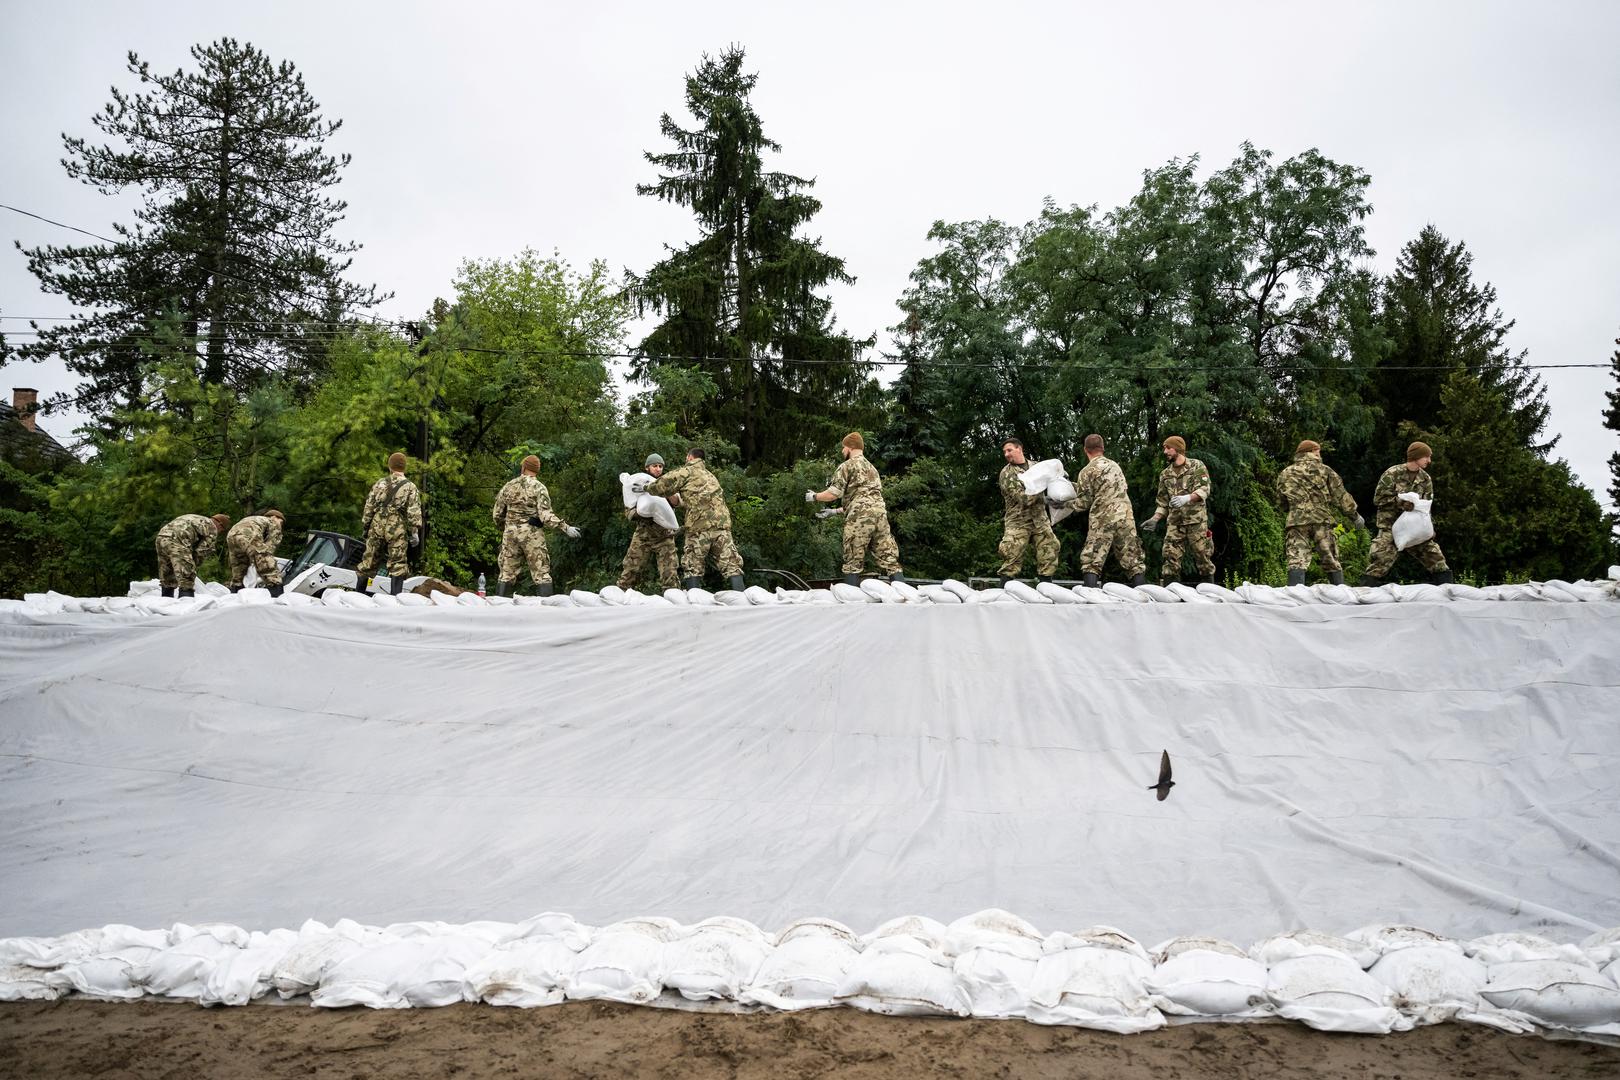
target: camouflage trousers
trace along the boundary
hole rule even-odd
[[[251,565],[256,569],[261,587],[282,584],[280,570],[272,548],[264,544],[234,543],[228,535],[226,545],[226,553],[230,587],[236,587],[243,584],[247,568]]]
[[[633,531],[617,585],[622,589],[632,589],[640,582],[643,570],[650,562],[656,562],[658,586],[668,589],[678,586],[678,562],[674,533],[659,526],[651,527],[637,526]]]
[[[860,574],[863,570],[868,552],[880,571],[888,574],[899,573],[901,569],[897,545],[891,533],[886,513],[870,513],[846,519],[842,537],[842,572],[846,574]]]
[[[498,559],[498,576],[501,581],[515,584],[526,565],[535,584],[550,583],[549,552],[543,528],[535,528],[525,522],[504,527]]]
[[[1343,570],[1339,557],[1335,533],[1332,524],[1305,524],[1285,527],[1286,568],[1291,571],[1309,570],[1313,551],[1319,556],[1322,570],[1329,573]]]
[[[385,557],[389,578],[402,578],[410,573],[407,559],[408,545],[408,531],[403,520],[396,517],[386,523],[375,521],[367,532],[365,550],[357,571],[363,588],[365,578],[377,573],[382,566]]]
[[[186,542],[167,534],[166,528],[159,531],[155,541],[155,547],[159,565],[159,580],[163,587],[193,589],[195,585],[196,557],[193,548]]]
[[[1160,581],[1167,583],[1180,577],[1184,549],[1192,554],[1197,571],[1202,575],[1214,576],[1213,545],[1206,522],[1200,520],[1194,524],[1168,524],[1162,550]]]
[[[688,531],[682,551],[681,568],[686,577],[703,577],[705,569],[705,562],[711,558],[722,576],[740,575],[743,571],[743,561],[735,545],[730,528],[695,533]]]
[[[1403,553],[1414,556],[1427,571],[1434,572],[1448,569],[1448,565],[1441,549],[1433,539],[1410,547],[1404,553],[1396,550],[1391,529],[1383,528],[1372,543],[1366,574],[1376,578],[1385,578]]]
[[[1056,573],[1060,544],[1043,510],[1040,518],[1034,522],[1008,520],[1004,522],[1004,531],[997,551],[1002,560],[998,572],[1001,576],[1010,578],[1020,575],[1027,548],[1033,543],[1036,573],[1040,576],[1052,576]]]
[[[1127,516],[1111,521],[1091,520],[1081,555],[1081,568],[1083,573],[1100,574],[1108,556],[1112,551],[1127,577],[1145,573],[1145,559],[1137,533],[1135,522]]]

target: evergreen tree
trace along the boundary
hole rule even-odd
[[[830,283],[853,283],[842,262],[796,234],[822,207],[808,192],[815,181],[765,169],[762,154],[781,150],[765,133],[749,98],[758,75],[743,72],[744,50],[732,46],[716,57],[706,56],[686,82],[686,106],[699,125],[688,131],[664,113],[659,127],[675,149],[644,155],[660,172],[657,182],[637,186],[637,191],[693,210],[702,238],[669,254],[641,276],[629,275],[629,293],[641,313],[656,312],[663,320],[640,344],[634,375],[658,382],[665,357],[688,358],[716,383],[717,392],[700,406],[699,428],[738,445],[743,465],[787,466],[801,458],[825,453],[850,426],[862,426],[876,416],[877,390],[859,356],[867,344],[835,331],[830,300],[818,292]]]
[[[92,120],[108,144],[64,135],[67,175],[110,195],[137,190],[144,198],[133,225],[117,224],[113,243],[25,249],[24,253],[42,288],[91,311],[68,323],[44,328],[20,353],[34,359],[57,354],[85,380],[79,402],[94,414],[143,399],[145,363],[154,351],[192,357],[204,383],[242,390],[277,372],[311,375],[321,366],[324,343],[343,316],[379,302],[375,289],[342,280],[356,246],[332,237],[347,204],[328,195],[349,159],[331,157],[322,147],[342,122],[325,120],[291,63],[276,64],[252,45],[225,38],[191,50],[196,70],[159,74],[131,51],[127,68],[147,89],[132,93],[113,87],[111,101]]]
[[[1609,406],[1603,414],[1605,428],[1620,434],[1620,348],[1617,348],[1611,359],[1611,369],[1617,385],[1615,390],[1605,391]],[[1611,486],[1608,491],[1609,501],[1616,511],[1620,513],[1620,451],[1616,451],[1609,457],[1609,465],[1611,476]],[[1620,339],[1616,339],[1615,345],[1620,346]],[[1620,520],[1619,513],[1616,520]]]

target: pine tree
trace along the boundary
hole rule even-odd
[[[291,63],[276,64],[252,45],[227,38],[191,48],[196,70],[159,74],[131,51],[127,69],[147,88],[133,94],[113,87],[112,100],[92,121],[109,143],[64,135],[67,175],[110,195],[135,190],[145,198],[133,225],[117,224],[113,243],[25,249],[30,268],[44,289],[91,311],[66,324],[46,327],[20,352],[33,359],[57,354],[85,380],[79,404],[98,414],[142,399],[144,363],[154,351],[196,355],[204,383],[246,388],[271,372],[319,369],[322,346],[345,315],[386,298],[342,279],[358,246],[332,237],[347,205],[327,194],[350,159],[328,155],[322,145],[342,124],[326,120]]]
[[[686,82],[686,106],[699,125],[688,131],[664,113],[659,124],[674,150],[644,155],[661,172],[656,183],[637,185],[637,191],[693,210],[702,239],[670,253],[641,276],[630,275],[629,292],[641,313],[654,312],[664,319],[641,343],[633,374],[657,382],[665,357],[690,358],[718,387],[700,411],[699,427],[737,444],[743,465],[786,466],[803,457],[828,454],[843,431],[874,415],[877,393],[859,354],[869,344],[835,331],[830,300],[818,292],[830,283],[853,283],[842,261],[797,234],[822,207],[808,192],[815,181],[765,169],[761,155],[782,149],[765,132],[749,98],[758,74],[743,73],[744,50],[732,46],[716,57],[706,56]]]
[[[1603,414],[1605,428],[1620,433],[1620,348],[1617,348],[1611,359],[1611,369],[1617,385],[1615,390],[1605,391],[1609,406]],[[1611,476],[1611,486],[1607,492],[1611,505],[1620,513],[1620,451],[1616,451],[1609,457],[1609,465]],[[1620,346],[1620,339],[1616,339],[1615,345]]]

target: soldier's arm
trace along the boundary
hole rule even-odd
[[[1156,490],[1155,511],[1155,516],[1161,518],[1167,515],[1170,508],[1169,504],[1170,498],[1170,469],[1163,469],[1160,474]]]
[[[270,545],[272,552],[279,547],[282,537],[282,526],[281,522],[274,518],[270,518],[267,533],[267,539]]]
[[[1331,499],[1335,500],[1346,515],[1353,518],[1359,517],[1359,509],[1357,503],[1344,486],[1342,480],[1336,472],[1330,471],[1329,476],[1330,489],[1329,494]]]
[[[1088,466],[1081,469],[1076,478],[1076,497],[1065,504],[1066,508],[1078,511],[1089,511],[1096,496],[1095,488],[1098,471]]]
[[[542,484],[536,499],[536,516],[541,522],[543,526],[558,530],[563,530],[568,526],[552,509],[548,489]]]
[[[1191,493],[1194,497],[1194,501],[1207,503],[1211,490],[1212,485],[1207,466],[1200,464],[1194,479],[1195,486]]]
[[[1274,490],[1280,504],[1286,510],[1289,506],[1289,501],[1287,487],[1287,469],[1280,470],[1274,481]]]
[[[668,472],[653,481],[646,489],[646,493],[658,496],[667,496],[681,489],[686,475],[686,469],[682,467]]]
[[[1386,471],[1380,478],[1375,488],[1374,499],[1375,508],[1379,511],[1386,511],[1397,512],[1401,509],[1395,496],[1395,486],[1394,477],[1392,471]]]
[[[507,505],[508,486],[503,485],[498,494],[493,507],[492,514],[494,522],[498,525],[504,524]]]
[[[413,530],[421,530],[423,523],[423,516],[419,494],[413,484],[409,490],[406,501],[406,514],[409,522]]]
[[[368,492],[363,506],[361,522],[361,531],[363,535],[368,532],[375,513],[376,489],[374,485]]]

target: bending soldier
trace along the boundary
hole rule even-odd
[[[687,452],[684,465],[639,488],[651,494],[669,497],[678,496],[686,511],[684,524],[685,538],[681,563],[683,575],[682,586],[686,588],[701,588],[706,561],[712,559],[732,590],[741,591],[745,586],[742,560],[731,535],[731,518],[720,483],[706,467],[704,450],[693,446]]]
[[[544,528],[558,529],[573,540],[580,536],[580,530],[562,520],[552,509],[548,488],[537,478],[541,462],[536,455],[528,455],[522,461],[519,475],[506,483],[499,491],[492,510],[494,521],[502,527],[502,542],[499,554],[497,596],[512,596],[520,574],[527,565],[539,596],[553,595],[553,585],[549,571],[549,555]]]
[[[1073,509],[1090,511],[1087,535],[1081,556],[1084,587],[1099,587],[1099,577],[1110,551],[1114,554],[1125,574],[1129,575],[1134,587],[1145,583],[1145,561],[1137,534],[1126,479],[1118,464],[1104,456],[1104,441],[1100,435],[1092,434],[1085,437],[1084,448],[1088,461],[1076,476],[1077,497],[1063,504]]]
[[[658,586],[665,589],[677,587],[678,582],[675,532],[659,524],[651,518],[639,516],[634,507],[626,508],[626,516],[632,524],[632,535],[617,584],[620,589],[633,589],[641,578],[643,569],[650,562],[656,562]],[[652,453],[644,461],[644,470],[656,479],[662,476],[665,470],[664,461],[660,454]],[[679,501],[676,495],[671,504]]]
[[[858,432],[851,432],[842,439],[841,449],[844,459],[836,471],[828,488],[820,492],[807,490],[804,497],[807,503],[843,501],[844,514],[842,574],[845,584],[858,584],[868,552],[881,571],[894,581],[904,581],[896,543],[893,538],[887,518],[880,474],[864,456],[864,440]]]
[[[1293,463],[1281,471],[1276,480],[1276,490],[1285,507],[1285,545],[1289,585],[1304,584],[1314,548],[1332,584],[1342,584],[1344,579],[1333,527],[1335,509],[1353,518],[1357,529],[1365,525],[1353,498],[1346,490],[1339,475],[1321,461],[1319,443],[1305,439],[1297,447]]]
[[[251,565],[256,569],[261,586],[267,588],[272,596],[279,596],[282,591],[281,573],[275,555],[281,540],[284,516],[280,510],[268,509],[261,514],[246,517],[231,527],[226,535],[226,551],[229,576],[228,586],[231,592],[239,592],[243,585],[247,568]]]
[[[1143,529],[1152,530],[1167,517],[1169,522],[1162,550],[1160,584],[1166,584],[1179,578],[1184,546],[1191,552],[1202,582],[1214,582],[1213,546],[1208,527],[1207,506],[1211,485],[1208,470],[1200,460],[1187,457],[1185,440],[1172,434],[1161,446],[1169,464],[1161,471],[1157,492],[1155,514],[1142,524]]]
[[[1389,467],[1381,476],[1375,488],[1374,503],[1379,532],[1372,545],[1366,572],[1359,585],[1373,587],[1380,586],[1400,555],[1395,546],[1391,530],[1395,519],[1417,499],[1430,500],[1434,498],[1433,482],[1426,470],[1433,456],[1429,445],[1419,441],[1408,445],[1406,464]],[[1444,584],[1452,581],[1452,575],[1440,546],[1432,538],[1407,549],[1433,576],[1434,584]]]
[[[999,474],[998,484],[1004,500],[1004,530],[997,552],[1002,560],[997,572],[1003,585],[1020,574],[1027,549],[1033,544],[1036,573],[1040,581],[1050,581],[1056,571],[1061,544],[1052,529],[1044,494],[1027,495],[1018,476],[1029,468],[1023,443],[1016,438],[1003,439],[1002,450],[1006,464]]]
[[[407,549],[419,546],[423,519],[417,488],[405,477],[406,457],[397,452],[390,455],[387,463],[390,474],[378,480],[369,491],[363,508],[361,525],[365,543],[364,554],[357,570],[357,589],[364,591],[371,576],[379,570],[386,557],[391,593],[402,593],[404,581],[409,572]]]
[[[197,565],[215,551],[217,539],[231,527],[231,519],[225,514],[216,514],[211,517],[187,513],[168,522],[156,533],[155,546],[159,564],[160,593],[166,597],[193,597]]]

